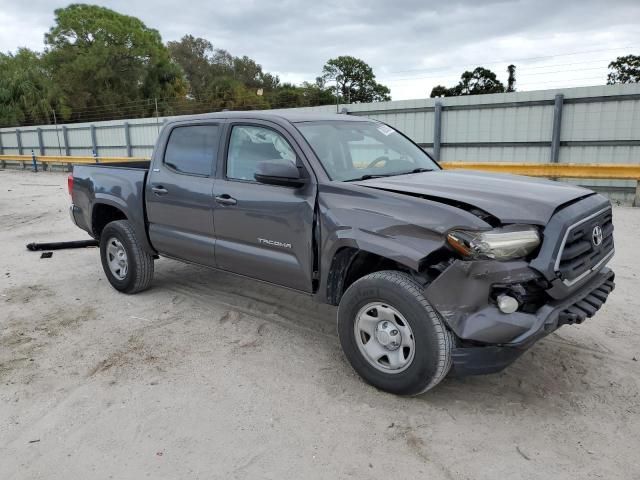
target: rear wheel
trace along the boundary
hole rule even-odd
[[[137,240],[132,226],[128,220],[119,220],[110,223],[103,229],[100,240],[100,250],[103,269],[109,281],[114,288],[124,293],[132,294],[147,289],[150,285],[153,277],[154,267],[154,261],[152,256],[144,250]]]
[[[452,337],[435,311],[424,297],[422,286],[405,273],[396,271],[383,271],[370,274],[353,283],[342,297],[338,312],[338,329],[341,344],[347,358],[358,374],[371,385],[392,393],[404,395],[414,395],[422,393],[436,386],[447,374],[451,366]]]

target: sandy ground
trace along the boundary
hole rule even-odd
[[[335,310],[287,291],[164,259],[157,261],[155,281],[151,290],[134,296],[119,295],[104,279],[97,248],[57,251],[48,260],[24,248],[31,241],[57,241],[87,238],[69,221],[65,174],[0,171],[0,479],[11,479],[388,478],[468,479],[573,478],[640,479],[640,408],[639,257],[635,255],[640,231],[640,209],[616,208],[617,254],[612,264],[617,272],[617,289],[597,317],[580,326],[566,327],[540,342],[507,371],[491,376],[446,380],[435,390],[417,398],[402,398],[380,392],[360,381],[343,358],[335,332]]]

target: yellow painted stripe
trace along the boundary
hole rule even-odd
[[[446,169],[456,169],[475,170],[496,173],[505,173],[538,177],[569,178],[615,179],[640,180],[640,164],[592,164],[560,163],[556,164],[546,163],[487,162],[486,162],[444,162],[440,164]]]
[[[640,180],[640,164],[614,164],[540,163],[490,162],[441,162],[444,169],[456,169],[475,170],[496,173],[505,173],[537,177],[567,178]],[[86,164],[96,164],[96,159],[92,156],[36,156],[37,163]],[[150,161],[145,157],[98,157],[99,163],[112,163]],[[0,155],[0,161],[17,161],[32,162],[32,155]]]

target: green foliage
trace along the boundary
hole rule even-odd
[[[221,94],[216,86],[221,80],[225,80],[228,89],[224,92],[225,97],[230,95],[229,85],[233,82],[233,89],[240,93],[252,96],[251,94],[242,90],[256,91],[252,94],[256,96],[259,89],[264,93],[277,90],[279,83],[279,77],[263,71],[261,66],[247,56],[239,57],[233,57],[228,51],[219,49],[214,50],[213,46],[208,40],[187,35],[180,40],[167,43],[172,60],[182,67],[189,85],[189,96],[196,101],[214,103],[224,98],[216,96]],[[259,104],[265,103],[258,99]]]
[[[391,100],[390,91],[387,87],[376,82],[372,68],[365,62],[357,58],[350,56],[341,56],[328,60],[323,69],[322,78],[326,81],[332,80],[337,82],[344,103],[361,103]]]
[[[225,50],[215,49],[209,41],[186,34],[180,41],[169,42],[168,47],[173,61],[180,65],[185,73],[189,86],[189,96],[191,101],[183,104],[194,107],[199,104],[210,109],[245,109],[286,108],[329,104],[335,101],[330,89],[325,88],[323,84],[310,84],[306,82],[299,86],[288,84],[281,84],[278,76],[265,72],[260,64],[247,56],[235,57]]]
[[[366,102],[390,99],[388,88],[376,82],[372,69],[361,60],[346,56],[330,60],[324,67],[322,76],[300,85],[281,83],[279,77],[263,70],[261,65],[247,56],[237,57],[225,50],[215,48],[208,40],[190,35],[164,45],[158,31],[148,27],[140,20],[100,6],[81,4],[73,4],[56,10],[54,24],[45,35],[45,50],[42,54],[21,48],[17,53],[0,54],[0,125],[53,124],[55,112],[57,121],[77,122],[162,115],[200,113],[226,109],[252,109],[287,108],[333,104],[336,100],[334,86],[326,83],[328,78],[338,77],[343,101]]]
[[[451,91],[452,90],[442,85],[438,85],[434,87],[433,88],[430,95],[431,98],[441,97],[452,96]]]
[[[208,80],[212,73],[212,66],[210,60],[210,56],[213,52],[213,46],[208,40],[200,38],[196,38],[191,35],[186,35],[179,41],[170,41],[167,45],[170,55],[174,62],[181,66],[186,76],[189,86],[189,93],[191,97],[199,100],[202,99]]]
[[[497,78],[496,74],[490,70],[483,67],[477,67],[472,71],[466,71],[462,74],[459,82],[456,86],[449,88],[439,85],[433,88],[430,95],[432,98],[442,96],[451,96],[474,95],[496,93],[501,93],[505,92],[505,87]]]
[[[607,83],[609,85],[613,84],[640,83],[640,56],[636,55],[627,55],[618,57],[607,66],[612,71],[608,74]]]
[[[64,97],[56,88],[43,64],[41,56],[37,53],[27,49],[19,49],[15,55],[0,53],[0,125],[13,125],[27,123],[49,123],[54,106],[60,112],[70,113]]]
[[[516,70],[516,66],[512,64],[510,64],[507,68],[508,76],[508,80],[507,85],[506,92],[515,92],[515,87],[516,79],[515,74]]]
[[[151,98],[160,98],[184,94],[186,87],[182,70],[170,60],[169,52],[162,42],[158,32],[145,26],[139,19],[121,14],[103,7],[81,4],[73,4],[67,7],[55,10],[55,24],[45,36],[46,50],[44,59],[55,83],[66,97],[73,112],[80,112],[100,108],[103,113],[115,115],[123,112],[115,104],[129,103]],[[153,106],[141,101],[136,108],[131,108],[128,116],[133,116],[149,114]],[[168,105],[160,104],[163,113],[170,113]],[[75,119],[82,120],[79,114],[71,114]]]

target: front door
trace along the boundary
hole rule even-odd
[[[260,184],[253,179],[258,163],[264,161],[293,162],[306,173],[301,161],[301,154],[285,130],[267,122],[243,123],[231,124],[227,136],[228,146],[222,174],[218,176],[214,188],[214,222],[216,234],[216,261],[219,268],[303,291],[312,291],[313,263],[313,226],[316,186],[312,181],[299,188]]]
[[[183,124],[175,127],[167,133],[168,139],[164,152],[157,152],[147,181],[146,194],[147,216],[149,224],[149,235],[152,245],[161,254],[209,266],[215,266],[214,251],[215,238],[213,224],[213,194],[214,176],[220,137],[221,125],[214,123]]]

